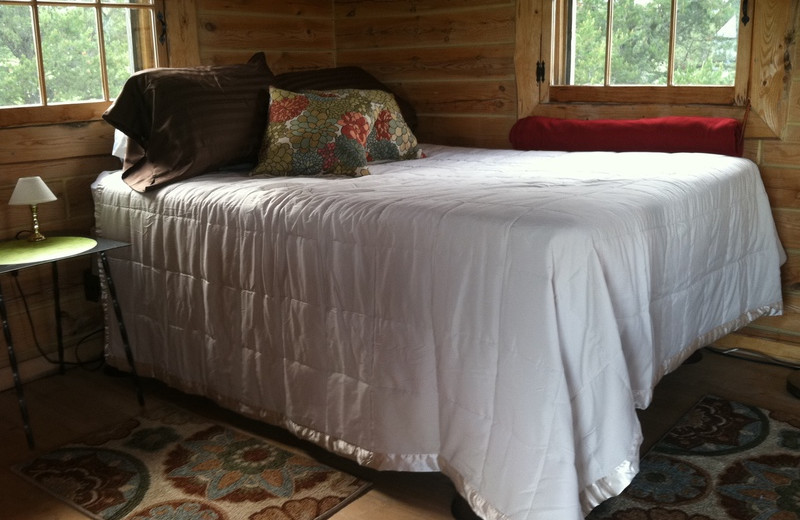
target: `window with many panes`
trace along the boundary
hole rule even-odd
[[[745,103],[750,34],[748,15],[742,11],[748,4],[739,0],[556,0],[553,4],[553,46],[548,102],[586,101],[630,103],[634,102],[741,104]]]
[[[58,107],[61,114],[68,105],[97,105],[99,110],[118,94],[126,79],[135,71],[160,65],[163,61],[164,43],[159,41],[164,18],[157,0],[71,0],[0,0],[0,111],[25,110],[27,114],[46,112],[48,108]],[[34,118],[46,120],[47,115]]]

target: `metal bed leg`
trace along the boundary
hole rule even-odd
[[[25,401],[21,378],[19,375],[18,366],[12,340],[5,303],[2,292],[2,288],[0,285],[0,318],[2,322],[3,331],[8,351],[8,356],[12,372],[14,385],[23,422],[23,426],[29,448],[33,450],[35,446],[33,434],[30,424],[27,406]]]
[[[466,500],[458,494],[456,494],[451,503],[451,514],[455,520],[480,520],[477,514],[473,512]]]
[[[122,315],[121,309],[118,303],[116,292],[107,258],[105,252],[100,251],[99,254],[105,274],[109,293],[117,321],[126,356],[136,388],[138,403],[144,407],[144,400],[141,385],[134,363],[133,354],[129,342]]]

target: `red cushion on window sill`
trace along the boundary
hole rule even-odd
[[[580,120],[530,116],[518,120],[511,129],[509,138],[513,148],[521,150],[603,151],[701,152],[735,156],[742,156],[741,124],[735,119],[726,118],[675,116],[629,120]]]

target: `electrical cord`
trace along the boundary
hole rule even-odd
[[[35,327],[25,294],[19,281],[17,271],[12,271],[11,274],[14,279],[17,290],[21,298],[33,339],[36,348],[41,357],[51,364],[61,364],[58,360],[52,360],[42,348],[37,337]],[[102,355],[97,358],[85,361],[80,360],[78,347],[85,341],[94,335],[103,331],[103,328],[93,331],[84,336],[76,343],[75,354],[77,362],[64,361],[64,366],[76,366],[90,371],[99,370],[105,362]],[[96,366],[88,366],[96,363]]]
[[[764,353],[736,347],[730,348],[722,348],[710,346],[706,346],[707,349],[718,354],[745,359],[757,362],[775,365],[793,369],[800,369],[800,364],[795,363],[777,358]]]

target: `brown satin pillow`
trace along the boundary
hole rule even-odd
[[[152,190],[171,182],[192,177],[228,165],[255,162],[268,115],[268,86],[273,77],[263,53],[257,53],[245,64],[181,68],[163,68],[140,71],[131,76],[114,102],[103,115],[104,119],[127,135],[138,147],[129,143],[129,153],[138,148],[138,155],[126,156],[123,180],[135,190],[142,192]]]

